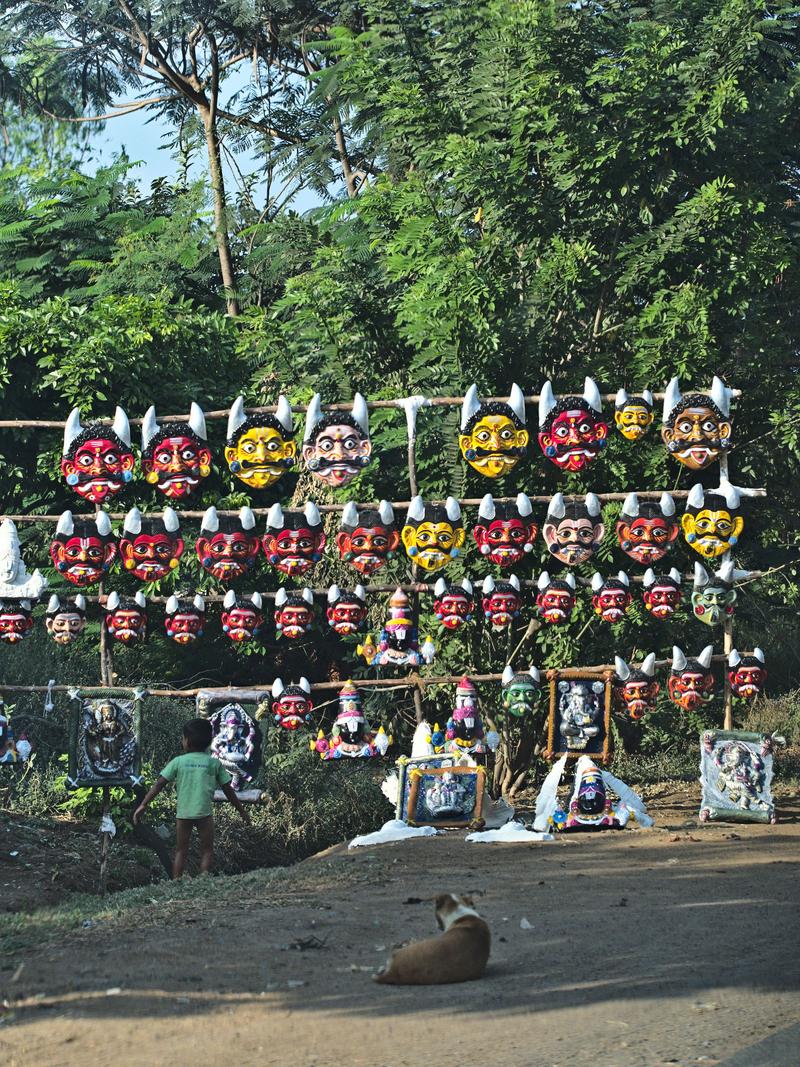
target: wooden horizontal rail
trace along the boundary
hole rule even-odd
[[[63,430],[66,422],[55,420],[0,420],[0,428],[16,428],[25,427]],[[427,406],[434,407],[443,406],[448,407],[459,406],[463,403],[464,397],[436,397],[427,399]],[[366,402],[369,410],[391,409],[402,410],[394,399],[380,399]],[[322,411],[351,411],[353,401],[347,402],[325,403],[321,405]],[[277,410],[277,404],[271,404],[245,408],[246,415],[273,413]],[[158,422],[177,421],[186,421],[189,417],[189,413],[175,414],[162,414],[157,412]],[[229,409],[203,412],[206,420],[228,419]],[[113,418],[97,418],[84,415],[85,421],[109,425],[113,424]],[[508,395],[497,397],[481,397],[481,403],[508,401]],[[529,394],[524,398],[527,405],[538,405],[539,394]],[[615,392],[601,395],[603,402],[612,403],[617,399]],[[577,386],[573,392],[565,391],[557,395],[580,395],[583,387]],[[141,417],[129,418],[130,425],[139,425],[144,421]],[[666,394],[662,392],[653,393],[654,401],[664,400]],[[735,389],[730,391],[733,397],[740,397],[743,391]],[[298,413],[305,410],[306,405],[298,406],[293,409]],[[688,393],[694,391],[704,392],[702,389],[684,389]],[[632,388],[631,395],[636,395],[636,390]]]
[[[377,688],[426,688],[430,686],[458,683],[465,676],[461,674],[422,677],[416,674],[400,678],[354,679],[354,684],[360,689]],[[202,692],[212,695],[222,695],[240,690],[269,693],[271,689],[271,684],[263,686],[224,686],[220,687],[206,686],[188,689],[151,689],[139,684],[114,687],[128,689],[145,688],[148,696],[168,698],[191,698]],[[11,685],[1,684],[0,693],[27,693],[68,692],[82,686],[60,684],[49,687],[40,685]],[[345,680],[334,681],[311,683],[311,691],[328,691],[342,689]],[[502,681],[502,673],[478,674],[471,673],[466,676],[474,683]],[[616,670],[613,664],[601,664],[583,667],[559,668],[568,672]],[[655,668],[671,667],[671,659],[656,660]],[[727,663],[727,655],[714,655],[711,661],[715,663]],[[740,652],[745,657],[753,652]],[[633,668],[639,664],[628,664]],[[82,688],[99,688],[85,686]],[[520,671],[526,669],[521,666]]]

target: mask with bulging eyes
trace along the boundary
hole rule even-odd
[[[668,685],[669,694],[673,703],[684,710],[694,712],[714,698],[714,677],[711,668],[713,646],[709,645],[705,647],[696,659],[687,658],[680,648],[674,645],[672,667]]]
[[[533,545],[538,529],[537,523],[532,519],[532,503],[525,493],[519,493],[514,503],[495,501],[490,493],[484,496],[479,507],[478,522],[473,528],[473,536],[481,554],[500,567],[506,569],[522,561],[533,549]]]
[[[733,561],[724,562],[718,572],[709,574],[699,562],[695,563],[694,584],[691,598],[694,616],[701,622],[709,626],[716,626],[733,615],[737,594],[733,584],[735,572]]]
[[[678,536],[679,526],[675,516],[675,502],[669,493],[663,493],[658,501],[641,499],[636,493],[629,493],[625,500],[616,527],[617,540],[624,552],[638,563],[649,566],[663,558]]]
[[[645,436],[654,419],[652,393],[648,390],[643,390],[641,395],[629,396],[624,389],[620,389],[616,395],[614,419],[616,425],[623,437],[632,442],[637,442]]]
[[[539,398],[539,444],[542,451],[561,471],[574,472],[583,470],[600,455],[607,445],[609,427],[602,417],[602,403],[599,391],[594,381],[586,377],[583,396],[569,395],[555,398],[550,381],[545,383]]]
[[[767,677],[764,652],[759,648],[754,648],[752,655],[741,655],[735,648],[731,651],[728,661],[729,668],[728,676],[732,691],[739,698],[748,701],[752,700],[762,693]]]
[[[367,404],[361,393],[356,393],[351,412],[333,411],[322,413],[320,394],[315,394],[307,410],[303,444],[303,456],[307,469],[317,478],[332,488],[341,488],[349,484],[370,462],[372,453]]]
[[[697,552],[707,559],[711,560],[726,553],[737,545],[744,526],[744,519],[739,515],[742,491],[723,477],[717,489],[705,491],[699,483],[693,486],[689,493],[686,510],[680,521],[686,542]]]
[[[672,456],[684,465],[693,470],[702,470],[718,460],[731,446],[730,400],[733,392],[715,375],[710,393],[696,393],[681,395],[678,378],[673,378],[668,385],[664,400],[662,438]]]
[[[656,654],[650,652],[639,668],[629,666],[621,657],[615,657],[615,676],[613,684],[613,692],[615,703],[618,709],[627,713],[631,721],[640,721],[648,711],[653,710],[660,685],[654,678]]]
[[[559,561],[569,566],[574,566],[587,561],[595,554],[601,543],[605,532],[600,501],[595,494],[590,493],[582,500],[567,501],[561,493],[557,493],[550,502],[542,533],[549,551]]]
[[[459,446],[462,456],[475,470],[487,477],[497,478],[511,471],[526,453],[529,437],[525,424],[525,406],[524,397],[519,387],[515,383],[507,402],[482,402],[478,396],[476,385],[472,385],[465,396],[462,406]]]

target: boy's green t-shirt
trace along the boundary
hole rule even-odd
[[[177,803],[176,819],[197,819],[209,816],[212,812],[213,795],[217,787],[229,783],[232,779],[221,763],[207,752],[186,752],[172,759],[160,773],[165,780],[176,783]]]

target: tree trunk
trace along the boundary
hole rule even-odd
[[[227,310],[229,315],[235,317],[240,313],[239,302],[235,295],[236,279],[231,252],[227,224],[227,206],[219,143],[214,116],[210,107],[199,107],[205,134],[214,207],[214,230],[220,265],[222,281],[226,291]]]

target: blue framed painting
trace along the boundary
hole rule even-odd
[[[455,828],[482,825],[483,821],[481,817],[485,783],[485,767],[444,766],[436,767],[414,767],[408,772],[409,786],[407,806],[404,819],[410,826],[431,826],[445,828]]]

